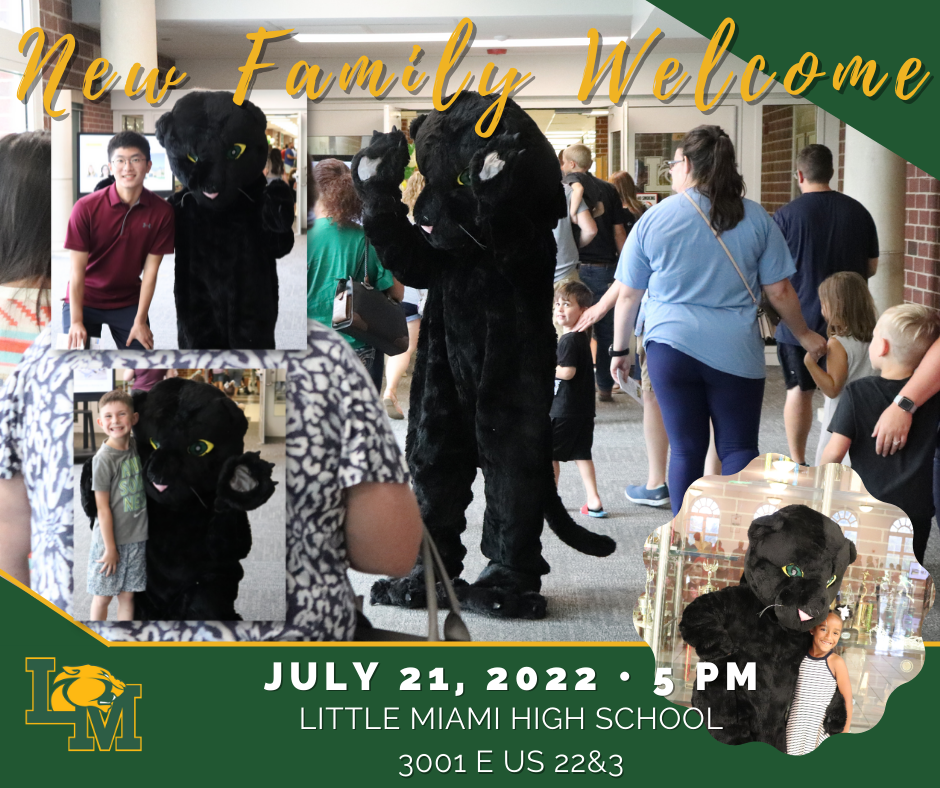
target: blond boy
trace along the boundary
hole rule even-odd
[[[140,461],[131,431],[138,419],[131,395],[123,390],[114,390],[104,395],[99,402],[99,415],[97,422],[108,437],[92,461],[92,484],[98,512],[98,522],[94,530],[88,565],[88,593],[93,595],[90,620],[105,621],[112,597],[118,596],[117,620],[132,620],[134,611],[134,593],[144,591],[146,586],[146,542],[148,534],[147,506]]]
[[[923,563],[934,507],[932,489],[933,458],[937,443],[937,429],[940,418],[940,395],[934,396],[918,408],[899,393],[940,333],[940,315],[924,306],[902,305],[886,310],[877,323],[869,350],[870,361],[880,376],[863,378],[847,385],[829,427],[832,437],[822,456],[822,463],[841,462],[847,453],[870,494],[879,500],[898,506],[908,515],[914,530],[913,548],[916,559]],[[909,440],[903,449],[888,457],[878,456],[873,431],[880,415],[893,402],[913,415]]]

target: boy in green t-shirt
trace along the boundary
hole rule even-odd
[[[92,483],[98,514],[98,524],[94,529],[88,567],[88,593],[93,595],[90,621],[105,621],[112,596],[118,595],[117,620],[133,620],[135,593],[146,589],[146,542],[148,534],[147,506],[140,461],[131,430],[138,418],[131,395],[123,390],[113,390],[100,399],[98,424],[108,437],[92,460]]]

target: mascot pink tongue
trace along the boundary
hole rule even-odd
[[[291,189],[280,179],[267,184],[263,173],[268,151],[265,114],[249,101],[236,106],[231,93],[196,91],[184,95],[156,122],[157,139],[166,151],[174,174],[185,188],[172,196],[176,222],[175,291],[179,347],[193,349],[274,349],[278,307],[277,259],[289,253],[293,245],[294,204]]]
[[[427,183],[414,207],[415,225],[409,223],[399,187],[410,154],[403,133],[376,134],[352,162],[353,177],[363,202],[363,225],[382,262],[404,284],[428,290],[411,393],[407,454],[422,515],[452,577],[460,576],[466,551],[461,539],[477,467],[484,471],[486,504],[481,550],[490,563],[472,585],[460,579],[455,585],[462,605],[470,611],[507,618],[541,618],[547,613],[540,580],[550,570],[542,555],[540,539],[544,520],[567,545],[597,557],[613,553],[615,543],[574,523],[558,497],[551,467],[551,408],[557,339],[551,321],[555,248],[552,231],[566,209],[558,162],[552,147],[531,118],[510,100],[491,139],[480,138],[473,128],[492,100],[464,91],[447,110],[417,118],[411,126],[418,166]],[[372,602],[422,608],[427,602],[421,566],[408,577],[374,584]]]

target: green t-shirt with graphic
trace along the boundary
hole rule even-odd
[[[110,506],[114,527],[115,545],[120,545],[146,541],[148,537],[147,498],[144,490],[141,464],[134,439],[131,438],[127,451],[119,451],[104,443],[92,459],[92,490],[110,493]],[[94,538],[98,538],[100,526],[96,524]]]

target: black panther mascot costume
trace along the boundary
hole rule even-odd
[[[262,460],[257,452],[244,453],[244,437],[249,423],[237,404],[213,386],[175,377],[158,383],[149,393],[134,391],[134,405],[140,419],[134,429],[148,501],[147,590],[135,595],[135,617],[139,620],[240,620],[234,609],[243,572],[240,561],[251,551],[251,528],[245,512],[259,507],[271,497],[276,483],[271,480],[272,464]],[[81,486],[83,508],[93,522],[97,513],[91,485],[91,459],[83,467]]]
[[[460,542],[477,467],[484,472],[486,501],[481,550],[490,562],[474,583],[457,582],[459,601],[470,611],[508,618],[543,618],[547,601],[538,593],[549,566],[542,556],[540,539],[544,518],[563,542],[584,553],[600,556],[612,553],[616,543],[574,523],[556,494],[551,463],[552,439],[549,414],[553,393],[556,341],[551,316],[555,247],[552,230],[566,210],[557,157],[537,125],[511,100],[491,138],[476,134],[474,125],[493,100],[463,92],[448,110],[417,118],[411,126],[418,166],[427,183],[414,208],[415,225],[410,224],[399,186],[410,155],[402,132],[377,133],[352,162],[353,178],[364,205],[364,228],[385,266],[404,284],[428,290],[411,393],[406,451],[422,516],[452,577],[461,575],[466,549]],[[378,581],[372,588],[372,603],[416,607],[426,606],[423,570],[419,565],[406,579]]]
[[[711,725],[722,729],[710,731],[717,740],[730,744],[766,742],[786,753],[786,718],[796,685],[800,665],[810,646],[809,630],[824,621],[838,593],[846,569],[856,559],[856,548],[833,520],[803,505],[792,505],[753,521],[748,530],[749,545],[741,584],[699,596],[685,610],[679,627],[683,639],[696,650],[699,660],[711,662],[718,667],[718,677],[701,691],[693,690],[692,705],[710,715]],[[756,690],[740,686],[728,691],[726,683],[727,667],[732,662],[742,671],[749,661],[756,664]],[[841,732],[847,719],[843,696],[836,691],[823,722],[828,733]]]
[[[166,150],[173,173],[185,188],[171,197],[176,221],[175,289],[180,349],[274,349],[278,306],[278,283],[276,260],[290,252],[294,239],[292,228],[294,204],[290,187],[279,179],[267,184],[263,174],[268,150],[265,113],[249,101],[235,105],[232,93],[196,91],[185,95],[156,124],[156,138]]]

